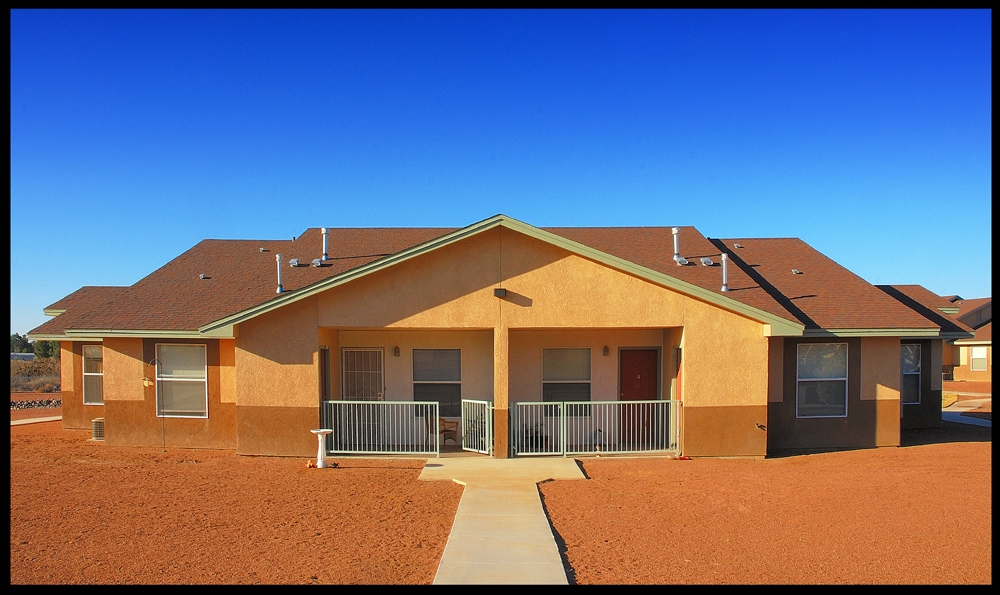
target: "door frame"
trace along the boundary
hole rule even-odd
[[[621,401],[621,391],[622,387],[621,382],[621,359],[623,351],[657,351],[657,377],[656,400],[664,400],[663,393],[663,357],[662,346],[619,346],[617,352],[618,352],[616,366],[616,401]]]

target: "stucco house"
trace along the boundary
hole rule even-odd
[[[940,420],[942,342],[972,336],[967,330],[946,325],[866,282],[797,238],[709,239],[693,227],[540,228],[500,215],[462,228],[310,229],[293,240],[205,240],[130,287],[84,287],[45,309],[54,318],[29,333],[30,339],[62,341],[63,427],[89,429],[94,418],[102,418],[108,444],[232,449],[241,454],[310,456],[317,451],[313,428],[334,429],[325,444],[330,453],[436,453],[451,445],[499,457],[604,452],[673,452],[689,456],[760,456],[783,449],[861,448],[899,445],[901,418],[932,425]],[[901,401],[931,410],[937,402],[937,418],[909,414]]]

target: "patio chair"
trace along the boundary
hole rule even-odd
[[[448,420],[442,417],[439,417],[439,431],[441,435],[441,445],[444,446],[449,438],[457,445],[459,444],[458,437],[459,422],[457,421]]]

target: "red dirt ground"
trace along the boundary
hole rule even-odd
[[[322,583],[359,584],[430,583],[434,578],[463,488],[455,483],[416,481],[424,460],[337,459],[341,469],[306,469],[306,459],[239,456],[221,451],[115,447],[88,441],[89,431],[62,431],[59,421],[11,427],[11,584],[193,584],[299,584]]]
[[[985,381],[943,381],[943,392],[959,392],[983,394],[991,394],[991,382]]]
[[[724,583],[809,584],[992,583],[991,429],[946,423],[944,429],[909,431],[903,439],[912,446],[806,455],[769,459],[586,459],[582,464],[591,480],[542,483],[543,500],[577,583],[646,584],[679,583],[713,584]]]

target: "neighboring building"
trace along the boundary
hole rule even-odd
[[[954,340],[954,349],[958,353],[953,355],[956,362],[953,372],[953,379],[957,381],[979,381],[991,382],[992,366],[991,325],[991,297],[966,300],[960,298],[953,303],[959,308],[954,317],[974,330],[974,338]]]
[[[553,452],[673,450],[687,456],[762,456],[774,450],[890,447],[900,444],[900,416],[933,426],[940,421],[901,410],[901,392],[919,408],[940,407],[941,366],[943,340],[973,337],[895,299],[797,239],[708,239],[693,228],[539,228],[499,215],[461,229],[330,229],[328,237],[315,227],[292,241],[205,240],[130,287],[84,287],[44,310],[56,317],[30,332],[31,339],[62,341],[63,426],[88,429],[93,418],[104,417],[107,443],[232,449],[241,454],[312,456],[317,445],[310,431],[324,425],[336,431],[326,444],[334,452],[420,451],[414,444],[439,436],[436,416],[460,419],[466,447],[500,456]]]
[[[11,360],[17,360],[32,361],[35,359],[35,355],[32,353],[11,353]]]
[[[953,367],[952,362],[951,345],[946,341],[958,338],[968,338],[973,331],[969,326],[954,318],[958,309],[946,298],[939,296],[919,285],[877,285],[881,290],[936,324],[941,329],[939,337],[945,339],[939,355],[933,350],[928,350],[924,341],[903,341],[903,359],[901,363],[902,383],[901,412],[903,429],[935,425],[941,418],[941,404],[940,393],[928,392],[942,387],[942,380],[948,379]]]

